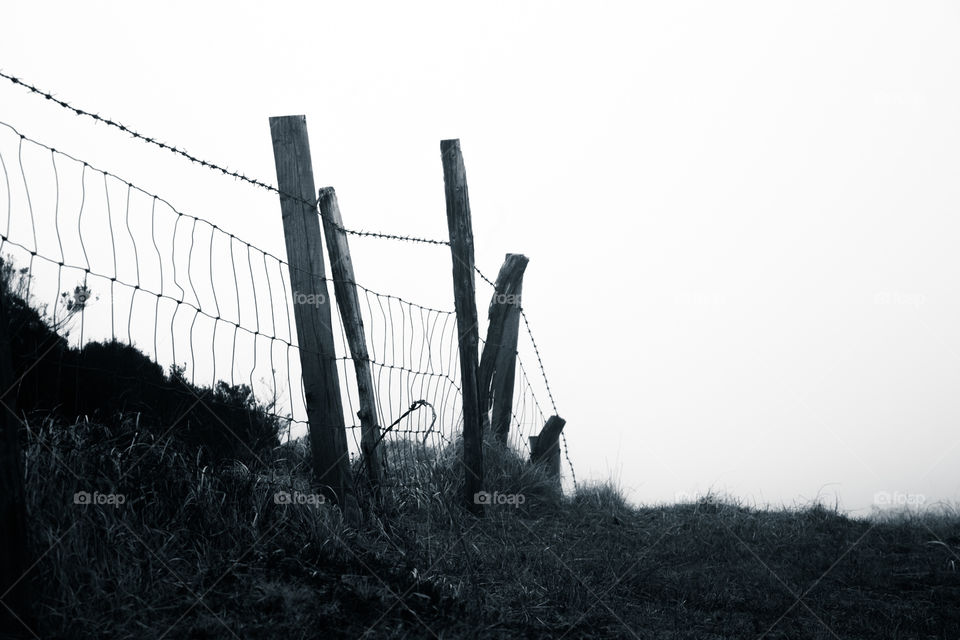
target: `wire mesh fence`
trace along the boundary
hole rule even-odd
[[[197,390],[237,394],[281,430],[286,441],[307,433],[307,413],[293,305],[329,303],[291,289],[288,263],[204,219],[178,210],[170,203],[105,170],[28,137],[0,121],[1,220],[0,253],[8,270],[17,275],[20,295],[39,309],[45,321],[62,335],[65,345],[86,355],[97,352],[88,345],[121,344],[134,346],[152,361],[189,383],[178,390],[191,409],[203,399]],[[359,294],[382,438],[378,445],[388,482],[404,485],[424,482],[422,462],[454,442],[463,422],[455,312],[428,307],[355,284]],[[350,452],[355,458],[360,452],[357,385],[338,306],[331,304],[336,359]],[[545,423],[546,415],[522,360],[518,361],[510,439],[511,447],[529,453],[528,439]],[[95,356],[67,362],[78,382],[98,368]],[[99,370],[115,379],[132,378],[149,385],[149,375],[101,366]],[[550,403],[556,407],[525,313],[525,325]],[[340,229],[358,236],[383,239],[423,240],[394,235]],[[84,386],[71,385],[72,394],[81,396]],[[251,184],[277,190],[245,176]],[[80,397],[70,406],[83,407]],[[61,355],[58,370],[66,366]]]

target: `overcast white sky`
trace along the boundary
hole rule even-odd
[[[923,495],[927,503],[960,499],[960,278],[956,248],[960,230],[960,5],[872,2],[603,3],[363,4],[164,3],[151,9],[126,3],[7,3],[0,21],[0,68],[74,102],[232,168],[275,182],[268,116],[304,113],[308,120],[317,184],[336,186],[346,226],[442,238],[446,236],[439,140],[460,137],[468,174],[479,267],[493,277],[506,251],[530,256],[523,294],[563,418],[579,480],[615,478],[635,502],[660,502],[714,488],[759,504],[826,500],[865,514],[879,492]],[[0,83],[0,118],[30,136],[107,169],[279,256],[285,254],[276,198],[66,113],[4,81]],[[384,246],[382,241],[351,239],[359,281],[428,305],[452,308],[446,247]],[[482,316],[489,292],[479,285]]]

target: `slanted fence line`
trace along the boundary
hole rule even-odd
[[[77,348],[96,340],[118,340],[133,345],[151,345],[153,359],[164,365],[183,366],[190,381],[242,381],[253,397],[271,399],[269,417],[282,421],[288,433],[310,426],[300,361],[305,356],[320,357],[336,369],[344,420],[341,430],[351,434],[350,457],[371,458],[371,424],[379,425],[375,448],[387,473],[404,469],[406,437],[437,447],[452,443],[463,427],[463,391],[455,312],[416,304],[401,296],[379,293],[356,282],[351,273],[338,278],[295,266],[204,219],[178,211],[169,202],[84,161],[25,136],[10,124],[0,123],[17,138],[16,163],[9,166],[0,140],[0,162],[6,193],[6,228],[0,235],[0,257],[8,261],[6,249],[15,249],[25,264],[26,295],[52,307],[51,318],[55,323],[71,302],[79,320]],[[73,106],[1,71],[1,76],[76,113],[108,125],[206,167],[307,206],[323,221],[329,244],[332,231],[357,236],[451,246],[449,241],[349,229],[312,201],[202,159],[111,120]],[[289,277],[300,273],[322,284],[357,292],[356,304],[345,310],[331,304],[334,349],[310,349],[296,335],[291,315],[302,305],[330,303],[299,299],[319,291],[297,291]],[[511,444],[527,451],[530,431],[548,422],[518,350],[514,349],[518,374],[509,407]],[[525,310],[517,303],[554,415],[557,405]],[[36,150],[49,155],[46,184],[27,176],[36,170]],[[345,320],[368,329],[360,351],[356,335],[349,335]],[[370,388],[358,397],[357,377],[367,364]],[[133,319],[146,313],[153,318],[152,330]],[[109,310],[89,297],[109,294]],[[471,270],[496,290],[496,285],[473,264]],[[421,482],[422,477],[394,478],[393,482]],[[45,190],[53,194],[51,204],[36,196]],[[18,166],[22,190],[11,180]],[[561,432],[572,480],[576,481]],[[99,181],[99,195],[88,182]],[[160,331],[160,325],[169,322],[169,333]]]
[[[79,116],[85,116],[130,135],[135,138],[173,153],[202,166],[282,196],[295,199],[305,204],[316,205],[318,201],[311,203],[295,195],[283,192],[265,181],[249,177],[241,173],[224,167],[193,155],[178,147],[139,133],[134,129],[121,123],[74,106],[56,97],[50,91],[44,91],[21,79],[0,71],[1,77]],[[356,230],[345,228],[337,220],[328,222],[341,232],[362,237],[370,237],[449,246],[449,241],[422,238],[411,236]],[[547,390],[555,415],[557,412],[556,405],[543,364],[526,315],[521,306],[520,311],[536,354]],[[475,271],[490,287],[495,287],[495,283],[482,273],[478,267],[474,266]],[[567,439],[563,435],[564,447]]]
[[[56,271],[44,301],[57,297],[62,289],[88,277],[113,289],[111,300],[117,311],[103,318],[110,330],[107,336],[151,346],[153,356],[163,363],[180,363],[185,352],[188,364],[197,362],[201,340],[179,340],[171,333],[165,338],[157,323],[165,304],[175,306],[175,323],[189,335],[190,323],[181,328],[180,318],[197,316],[216,323],[218,337],[224,329],[235,334],[225,350],[229,358],[211,357],[211,379],[224,368],[231,383],[237,381],[240,364],[232,361],[242,338],[274,341],[294,357],[301,348],[291,328],[289,305],[279,304],[278,300],[289,300],[292,294],[287,278],[278,277],[288,266],[287,262],[197,217],[175,210],[168,202],[115,176],[40,143],[5,125],[17,137],[17,146],[26,143],[77,164],[77,172],[89,181],[94,171],[121,184],[125,203],[127,188],[143,197],[140,208],[146,216],[137,228],[132,207],[114,220],[115,236],[133,238],[139,251],[129,252],[132,275],[114,275],[112,249],[107,249],[108,260],[99,265],[82,247],[81,239],[88,236],[86,202],[83,216],[73,215],[82,223],[72,251],[45,251],[43,236],[33,243],[36,218],[25,206],[19,235],[14,205],[8,204],[5,217],[11,223],[0,236],[0,249],[19,248],[30,274],[40,275],[37,263],[45,263]],[[398,376],[408,375],[431,380],[428,399],[434,406],[446,408],[460,391],[452,366],[438,367],[437,342],[453,342],[451,311],[419,305],[400,296],[382,293],[354,282],[358,286],[363,304],[378,331],[371,338],[370,362],[385,397],[380,406],[385,419],[410,405],[405,387],[400,401],[389,399],[398,389]],[[233,252],[222,252],[227,275],[205,294],[196,279],[205,271],[209,279],[211,266],[198,258],[200,228],[215,236],[204,240],[208,247],[221,239],[234,245]],[[400,331],[410,332],[411,324],[431,330],[432,357],[421,358],[422,367],[407,355],[414,345],[398,346]],[[62,220],[47,221],[47,228],[52,230],[54,247],[64,244],[60,230],[78,228],[76,219],[69,223]],[[270,350],[251,352],[258,359],[248,358],[250,387],[256,387],[256,369],[271,357]],[[167,256],[160,250],[160,226],[168,227],[167,239],[176,238],[178,256]],[[138,337],[133,316],[142,317],[147,305],[153,310],[151,330]],[[286,378],[293,381],[288,393],[302,395],[295,366],[290,368]],[[64,186],[64,162],[60,160],[56,176],[50,175],[50,187]],[[295,407],[289,422],[305,426],[307,422]],[[13,176],[2,153],[4,184],[9,184]],[[238,283],[245,279],[249,296],[237,295]],[[396,427],[395,433],[420,433],[423,429]],[[270,277],[251,278],[250,272],[270,272]],[[233,292],[224,299],[221,286],[225,282]],[[126,289],[128,296],[122,305],[117,289]],[[335,360],[345,365],[351,357],[339,354]],[[14,191],[7,187],[3,199],[9,201]],[[436,397],[436,387],[448,390],[443,397]],[[276,373],[289,369],[284,362],[279,362]],[[27,168],[23,166],[18,177],[26,180]],[[91,311],[90,306],[80,316],[85,322]],[[169,346],[167,358],[163,357],[163,341]],[[455,351],[442,344],[443,354]],[[150,298],[150,305],[140,304],[143,297]],[[456,420],[453,414],[445,416],[446,421]],[[152,275],[148,259],[153,253]],[[328,283],[335,284],[335,278],[325,278]],[[190,370],[192,380],[201,379]],[[126,329],[119,329],[122,316]],[[213,345],[213,331],[207,331]]]

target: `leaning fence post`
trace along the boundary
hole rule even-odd
[[[379,492],[381,469],[376,447],[379,437],[375,397],[365,334],[351,256],[335,191],[331,186],[319,190],[319,203],[330,262],[336,299],[343,323],[355,370],[360,408],[358,415],[361,422],[361,446],[368,479],[375,494]]]
[[[479,367],[480,407],[484,430],[490,423],[493,433],[499,442],[506,443],[511,420],[513,399],[523,274],[529,261],[527,257],[520,254],[507,254],[496,279],[495,288],[488,310],[488,329]],[[490,414],[491,404],[493,410],[491,419]]]
[[[544,464],[551,475],[559,479],[560,475],[560,458],[559,437],[565,425],[565,420],[555,415],[549,418],[538,436],[530,436],[531,462]]]
[[[36,637],[31,628],[35,624],[32,613],[30,578],[26,576],[32,564],[29,555],[26,506],[19,439],[19,419],[16,412],[16,396],[9,338],[7,308],[10,299],[5,283],[0,280],[0,537],[5,541],[0,547],[0,593],[4,605],[0,610],[0,636],[15,638]]]
[[[330,303],[325,278],[321,232],[315,202],[315,189],[305,116],[270,117],[270,124],[280,198],[301,364],[306,400],[315,479],[322,488],[332,493],[329,497],[338,502],[346,515],[351,518],[356,515],[356,504],[350,475],[347,443],[332,329]]]
[[[474,497],[483,489],[483,475],[482,428],[478,394],[478,350],[479,334],[475,292],[473,236],[465,169],[458,139],[441,140],[441,150],[445,189],[446,211],[452,258],[454,293],[458,330],[463,407],[463,461],[465,477],[464,490],[465,507],[479,516],[483,513],[482,505]]]

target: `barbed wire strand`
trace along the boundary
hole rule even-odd
[[[287,193],[264,181],[200,158],[180,148],[139,132],[133,128],[113,119],[82,109],[54,96],[52,92],[43,90],[19,78],[0,71],[1,77],[77,115],[90,118],[97,122],[117,129],[141,141],[180,156],[191,162],[254,186],[293,200],[316,209],[320,199],[311,202],[297,195]],[[351,235],[403,241],[426,244],[449,246],[449,241],[440,240],[397,234],[348,229],[320,213],[324,218],[338,230]]]

